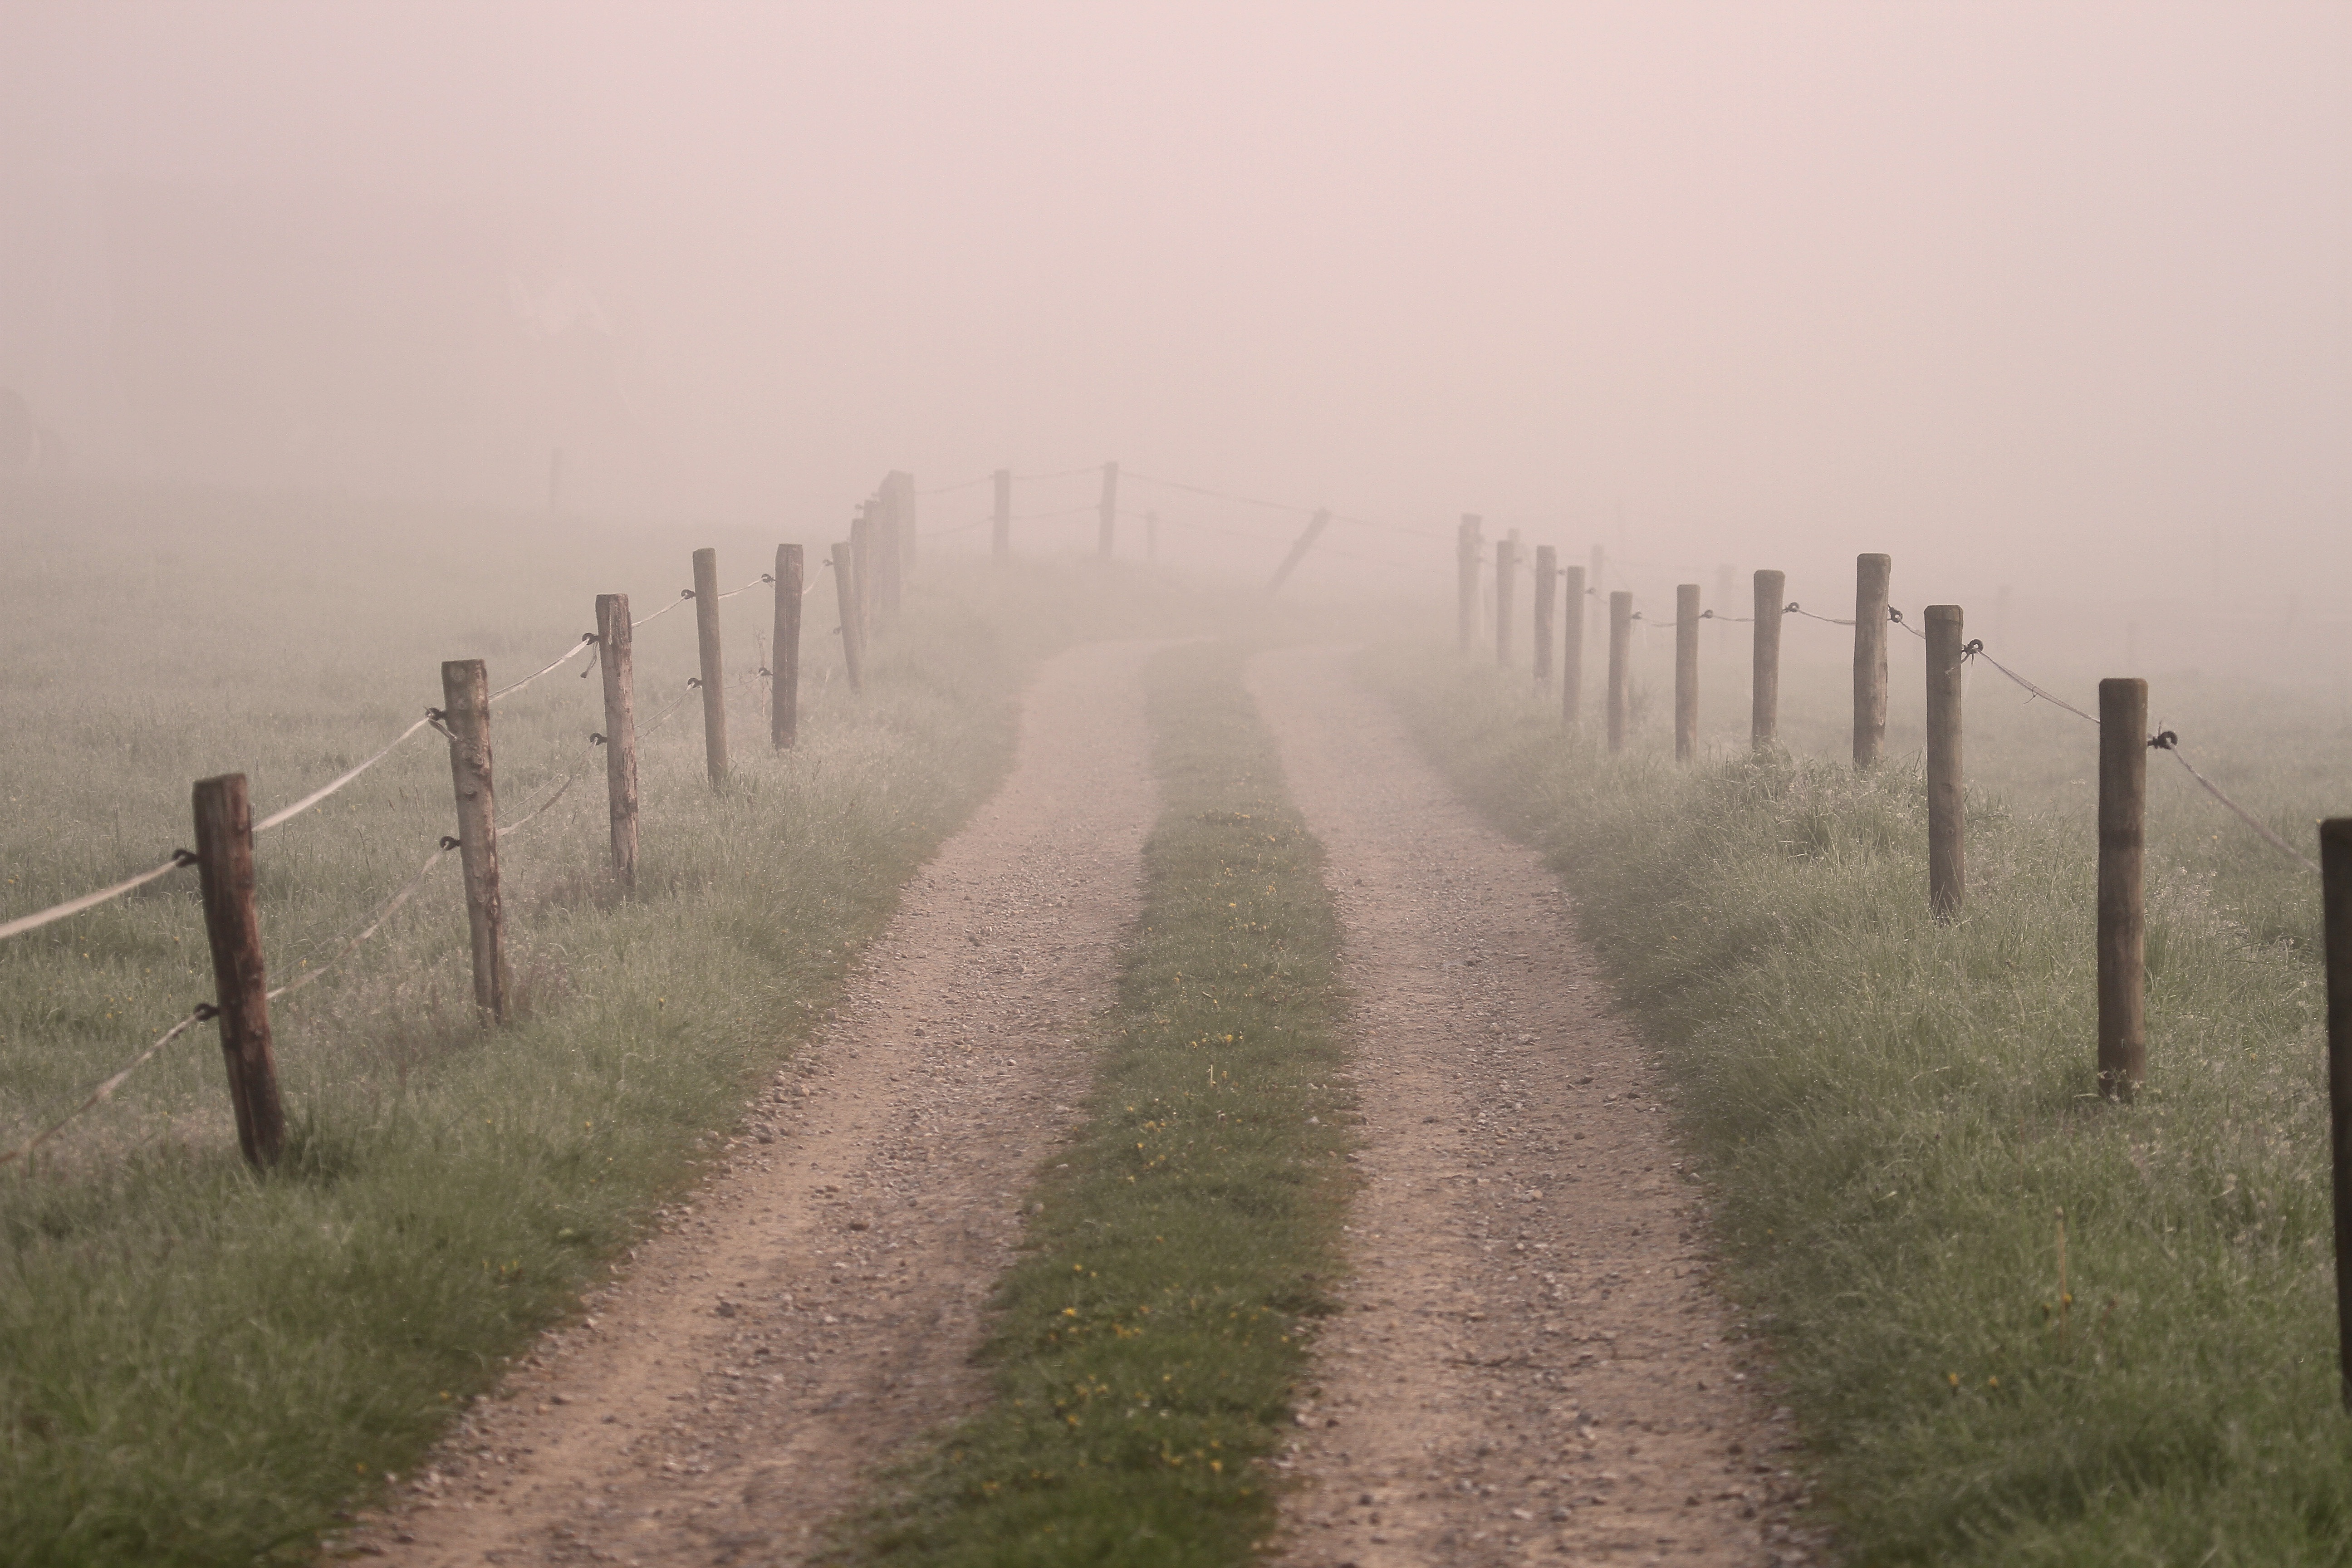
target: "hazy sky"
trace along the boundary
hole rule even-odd
[[[2346,568],[2352,326],[2352,8],[2340,5],[1248,4],[640,5],[0,4],[0,182],[135,176],[194,183],[392,190],[552,216],[573,266],[644,344],[669,495],[694,509],[836,514],[886,467],[914,467],[925,481],[1099,461],[1443,527],[1465,509],[1551,537],[1694,563],[1885,547],[1919,573],[2026,582],[2126,551],[2138,588],[2206,575],[2249,546]]]

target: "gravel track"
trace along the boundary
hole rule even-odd
[[[1140,846],[1157,810],[1139,675],[1147,644],[1091,644],[1048,661],[1025,694],[1017,763],[1004,786],[910,884],[883,937],[862,957],[835,1016],[756,1100],[725,1159],[572,1327],[550,1334],[346,1548],[424,1568],[465,1564],[721,1564],[803,1561],[856,1496],[862,1475],[926,1428],[972,1406],[985,1387],[971,1362],[985,1298],[1019,1240],[1018,1194],[1073,1119],[1091,1066],[1074,1037],[1112,997],[1119,945],[1140,904]]]
[[[1251,689],[1280,744],[1292,795],[1325,847],[1340,913],[1362,1114],[1361,1191],[1350,1220],[1354,1273],[1318,1344],[1318,1377],[1282,1468],[1292,1478],[1281,1556],[1302,1568],[1542,1562],[1741,1564],[1811,1561],[1817,1548],[1792,1521],[1799,1495],[1785,1421],[1758,1398],[1729,1310],[1711,1289],[1706,1218],[1672,1133],[1664,1089],[1570,928],[1566,891],[1533,854],[1484,824],[1421,756],[1391,710],[1348,677],[1349,651],[1312,647],[1263,655],[1252,666]]]

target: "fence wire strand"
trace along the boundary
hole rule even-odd
[[[160,865],[106,888],[11,921],[0,926],[0,940],[30,931],[94,907],[154,881],[174,870],[196,864],[194,853],[180,849]]]

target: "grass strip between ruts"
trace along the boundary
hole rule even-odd
[[[2082,821],[2012,816],[1979,797],[1969,817],[1969,902],[1963,918],[1939,922],[1926,909],[1925,786],[1916,764],[1869,770],[1778,754],[1678,768],[1654,756],[1608,757],[1514,681],[1426,648],[1393,647],[1366,661],[1429,752],[1470,796],[1568,875],[1580,921],[1678,1088],[1682,1125],[1703,1156],[1736,1290],[1754,1309],[1808,1437],[1847,1563],[2313,1564],[2352,1562],[2352,1435],[2336,1397],[2320,989],[2310,952],[2255,940],[2188,868],[2151,863],[2147,918],[2150,1079],[2134,1106],[2105,1106],[2093,1092],[2093,836]]]
[[[859,1522],[852,1550],[888,1563],[1202,1564],[1243,1562],[1275,1520],[1263,1458],[1275,1447],[1339,1251],[1352,1103],[1336,1037],[1335,922],[1319,850],[1284,793],[1274,744],[1240,684],[1244,652],[1231,644],[1192,644],[1160,653],[1146,668],[1163,810],[1147,846],[1145,912],[1124,961],[1119,1001],[1102,1024],[1099,1075],[1083,1128],[1028,1194],[1030,1249],[1001,1283],[997,1325],[983,1354],[993,1364],[996,1397],[986,1409],[942,1432]]]

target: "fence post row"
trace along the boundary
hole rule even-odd
[[[692,556],[701,700],[705,730],[707,767],[710,784],[715,790],[724,784],[729,766],[725,694],[719,616],[719,595],[715,549],[696,549]]]
[[[1924,612],[1926,647],[1926,776],[1928,811],[1928,874],[1930,908],[1941,919],[1956,915],[1964,904],[1966,892],[1963,743],[1963,669],[1964,624],[1962,608],[1955,605],[1928,605]]]
[[[1776,570],[1757,570],[1753,577],[1754,598],[1751,689],[1751,746],[1759,752],[1776,745],[1780,656],[1784,614],[1785,574]]]
[[[830,547],[835,580],[840,625],[838,628],[846,678],[852,692],[862,692],[863,647],[857,616],[857,589],[855,578],[854,547],[850,542],[836,542]]]
[[[992,560],[999,567],[1009,565],[1011,506],[1013,475],[1009,468],[999,468],[993,472],[993,506],[992,519]]]
[[[893,525],[899,547],[893,576],[892,608],[898,609],[905,580],[917,571],[919,533],[917,498],[913,474],[904,470],[892,470],[886,480],[893,496]]]
[[[1110,460],[1103,465],[1098,526],[1098,557],[1106,562],[1112,559],[1114,554],[1118,476],[1118,463]]]
[[[1532,634],[1534,644],[1534,679],[1538,693],[1549,689],[1552,672],[1552,644],[1555,600],[1558,585],[1557,551],[1553,545],[1538,546],[1535,555]]]
[[[791,749],[796,744],[798,682],[804,568],[803,545],[795,542],[778,545],[772,574],[775,593],[771,670],[772,745],[778,750]]]
[[[1496,647],[1498,665],[1507,668],[1511,661],[1511,619],[1519,542],[1519,530],[1514,529],[1496,543],[1496,591],[1494,606]]]
[[[616,879],[624,890],[633,890],[639,842],[636,752],[634,720],[633,640],[630,604],[626,595],[599,595],[594,602],[605,718],[604,742],[613,866]]]
[[[1565,585],[1562,599],[1560,667],[1562,723],[1572,731],[1580,721],[1581,660],[1585,616],[1586,568],[1571,565],[1564,570]]]
[[[1886,554],[1864,553],[1857,556],[1854,626],[1853,758],[1857,769],[1875,765],[1882,754],[1887,711],[1887,670],[1888,599],[1892,558]]]
[[[450,760],[458,823],[458,838],[468,916],[476,1005],[495,1022],[504,1021],[506,1000],[502,910],[497,850],[488,686],[483,660],[446,660],[442,666],[445,723],[450,734]]]
[[[1457,529],[1457,586],[1459,652],[1466,656],[1473,647],[1477,614],[1481,518],[1476,514],[1464,513]]]
[[[1698,698],[1698,657],[1701,617],[1701,592],[1698,584],[1677,584],[1675,635],[1675,755],[1678,763],[1689,763],[1695,758]]]
[[[1278,567],[1266,586],[1265,593],[1269,598],[1278,592],[1330,521],[1331,514],[1327,508],[1316,511]],[[1147,514],[1147,562],[1156,556],[1156,513]]]
[[[2144,1078],[2146,1059],[2143,877],[2147,753],[2147,682],[2137,679],[2105,679],[2099,683],[2100,746],[2096,915],[2097,1008],[2097,1068],[2100,1094],[2111,1100],[2130,1100]]]
[[[2324,957],[2326,984],[2327,1063],[2331,1139],[2335,1265],[2339,1340],[2339,1394],[2347,1410],[2352,1410],[2352,817],[2324,820],[2318,830],[2324,910]]]
[[[285,1124],[276,1076],[264,963],[256,913],[251,820],[247,776],[237,773],[198,781],[193,788],[194,827],[202,902],[214,969],[218,1026],[241,1152],[248,1163],[260,1168],[276,1163],[283,1149]]]
[[[1620,589],[1610,595],[1607,709],[1607,741],[1612,753],[1622,751],[1628,716],[1628,660],[1632,626],[1632,594]]]

